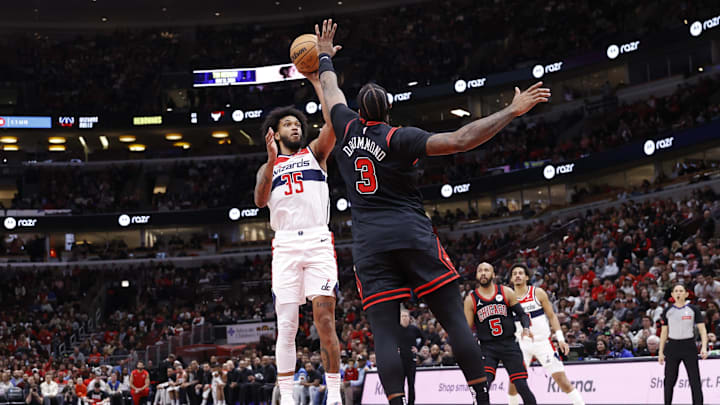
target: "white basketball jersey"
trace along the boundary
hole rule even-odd
[[[268,205],[270,212],[270,224],[274,231],[300,230],[328,225],[330,212],[329,189],[327,183],[327,175],[318,162],[309,147],[301,149],[293,155],[279,155],[273,169],[272,189]]]
[[[551,332],[548,319],[541,304],[540,304],[535,295],[535,286],[528,286],[528,290],[526,294],[518,300],[526,314],[530,317],[531,322],[531,326],[530,328],[535,341],[546,339],[550,338]],[[518,336],[523,332],[519,322],[516,322],[516,328]]]

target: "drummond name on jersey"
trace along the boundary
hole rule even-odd
[[[477,310],[477,315],[479,322],[483,322],[487,317],[498,315],[507,316],[508,311],[507,310],[507,306],[504,304],[490,304],[484,306]]]
[[[386,152],[381,149],[374,141],[369,138],[365,137],[354,137],[349,140],[347,145],[342,148],[343,152],[349,157],[354,153],[355,149],[361,149],[366,151],[373,155],[377,161],[382,161],[386,156]]]

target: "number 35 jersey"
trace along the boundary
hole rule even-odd
[[[419,159],[426,156],[426,143],[432,134],[415,127],[396,128],[382,122],[365,121],[345,105],[335,105],[331,112],[336,138],[336,147],[333,153],[340,172],[346,186],[347,196],[351,204],[353,244],[353,256],[355,260],[380,252],[399,249],[425,249],[435,242],[430,219],[426,215],[422,202],[422,196],[417,186],[418,172],[416,165]]]
[[[273,169],[271,194],[268,203],[271,228],[275,231],[290,231],[321,227],[327,227],[330,212],[329,191],[327,183],[327,175],[308,146],[291,155],[279,155]]]

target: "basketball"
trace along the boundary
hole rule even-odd
[[[317,36],[314,34],[303,34],[296,38],[292,43],[290,47],[290,58],[297,68],[300,73],[309,73],[318,70],[319,64],[317,46]]]

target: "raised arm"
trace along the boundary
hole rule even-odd
[[[470,150],[488,141],[512,121],[515,117],[523,115],[539,103],[548,101],[551,94],[550,89],[540,87],[544,83],[539,82],[522,92],[515,86],[515,95],[511,104],[503,109],[489,116],[474,121],[453,132],[435,134],[427,141],[426,150],[428,156],[453,154]]]
[[[324,166],[325,162],[332,151],[336,141],[335,134],[330,116],[330,110],[326,106],[323,91],[319,79],[319,72],[312,72],[314,73],[305,74],[306,78],[311,82],[320,102],[322,112],[325,125],[321,128],[319,136],[310,143],[310,148],[321,165]]]
[[[333,45],[333,39],[338,25],[329,20],[323,20],[322,32],[318,25],[315,26],[315,31],[318,38],[318,50],[320,58],[319,78],[325,102],[322,106],[323,114],[327,122],[330,122],[330,114],[334,106],[338,104],[348,105],[345,96],[339,87],[336,74],[332,65],[331,59],[341,47]]]
[[[265,138],[266,142],[266,147],[268,154],[268,159],[266,163],[261,166],[257,173],[255,190],[254,191],[254,203],[260,208],[265,207],[269,201],[272,188],[272,173],[274,165],[277,159],[278,151],[278,147],[274,138],[274,132],[272,128],[269,128]]]

